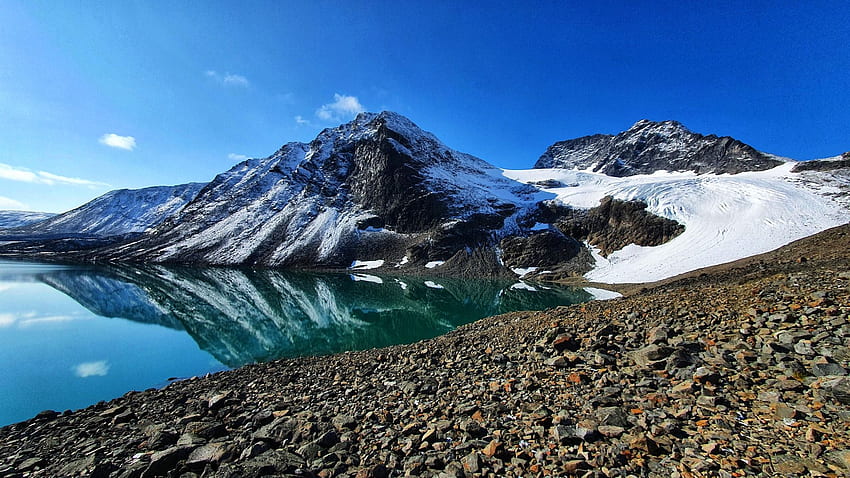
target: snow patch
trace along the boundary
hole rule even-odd
[[[516,274],[521,277],[522,277],[538,270],[538,267],[520,267],[516,268],[512,268],[511,270]]]
[[[446,262],[444,261],[429,261],[425,266],[426,268],[431,269],[442,265]]]

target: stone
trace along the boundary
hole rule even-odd
[[[810,340],[801,340],[794,345],[794,351],[798,354],[802,355],[811,356],[815,355],[815,350],[812,348],[812,344]]]
[[[112,422],[114,425],[131,422],[136,419],[136,415],[130,410],[126,410],[117,414],[113,417]]]
[[[569,365],[566,359],[562,356],[555,356],[557,357],[552,357],[544,361],[545,365],[553,367],[563,368]]]
[[[575,341],[571,335],[560,335],[553,340],[552,345],[554,349],[558,352],[571,351],[575,351],[579,349],[580,345],[579,343]]]
[[[315,443],[324,448],[329,448],[333,446],[340,442],[340,438],[336,431],[330,430],[322,435]]]
[[[825,461],[830,464],[845,472],[850,472],[850,449],[845,449],[843,450],[838,450],[826,453],[824,457]]]
[[[228,433],[225,427],[222,423],[215,421],[194,421],[186,424],[184,428],[184,434],[189,434],[197,436],[207,440],[224,436]]]
[[[468,473],[478,473],[481,469],[481,460],[480,456],[477,451],[473,451],[464,457],[461,462],[464,470]]]
[[[487,446],[482,449],[483,454],[488,457],[492,457],[496,455],[500,451],[502,447],[502,443],[496,440],[492,440]]]
[[[656,344],[652,344],[637,350],[636,350],[628,355],[637,366],[646,366],[654,364],[667,358],[671,353],[672,355],[674,349],[667,346],[660,346]]]
[[[267,443],[263,441],[259,441],[248,447],[244,449],[240,455],[240,460],[246,460],[257,456],[269,450],[269,447]]]
[[[208,400],[207,405],[210,410],[213,411],[217,410],[223,407],[226,401],[230,396],[230,391],[221,393],[215,395]]]
[[[588,420],[584,420],[577,422],[574,428],[574,433],[576,437],[582,440],[587,441],[592,441],[596,439],[599,434],[598,433],[597,428],[598,424],[596,422]]]
[[[229,449],[225,443],[210,443],[197,448],[190,453],[186,461],[186,465],[191,468],[199,468],[201,469],[208,464],[218,464],[227,453]]]
[[[142,475],[142,478],[159,476],[164,474],[175,467],[179,461],[184,460],[189,456],[193,448],[186,446],[176,446],[157,452],[151,455],[150,462]]]
[[[811,368],[813,375],[818,377],[829,376],[843,376],[847,375],[847,370],[837,364],[830,362],[822,362],[820,363],[814,363]]]
[[[670,333],[669,329],[663,326],[659,326],[651,329],[647,334],[647,342],[650,344],[657,344],[666,343],[669,337]]]
[[[624,433],[625,429],[626,428],[618,426],[610,425],[600,425],[598,428],[598,432],[603,436],[611,438],[615,438],[618,437]]]
[[[43,467],[47,462],[44,458],[38,457],[31,457],[21,462],[17,467],[17,471],[22,472],[28,472]]]
[[[352,430],[356,429],[358,423],[354,418],[349,415],[342,414],[334,417],[331,422],[334,427],[339,431],[346,429]]]
[[[824,382],[821,386],[833,399],[845,405],[850,405],[850,379],[844,377],[835,379]]]
[[[600,426],[607,425],[618,427],[626,429],[632,427],[628,420],[628,416],[622,408],[618,407],[603,407],[597,410],[596,415]]]

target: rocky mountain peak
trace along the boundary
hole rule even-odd
[[[750,146],[731,137],[706,136],[692,132],[679,122],[670,120],[658,122],[642,119],[627,130],[615,135],[595,135],[554,143],[538,160],[534,168],[556,168],[589,170],[612,176],[627,176],[652,173],[659,170],[676,171],[693,171],[699,173],[729,173],[734,174],[745,171],[767,170],[783,163],[775,157],[761,152]]]

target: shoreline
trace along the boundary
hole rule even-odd
[[[653,285],[631,286],[627,297],[535,312],[517,312],[478,320],[432,340],[380,349],[269,362],[171,383],[163,388],[134,393],[67,414],[45,413],[31,420],[0,428],[0,476],[268,476],[375,477],[404,475],[446,477],[477,476],[707,476],[844,475],[850,472],[850,379],[846,378],[850,354],[850,227],[842,226],[763,255]]]

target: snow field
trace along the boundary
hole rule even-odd
[[[606,283],[630,283],[656,281],[700,268],[719,264],[769,251],[799,239],[850,221],[850,212],[833,199],[822,194],[814,187],[797,180],[798,175],[790,172],[794,163],[787,163],[771,170],[730,175],[698,175],[692,172],[657,172],[653,174],[619,178],[578,170],[547,169],[527,170],[504,170],[505,176],[524,182],[552,179],[574,186],[545,189],[557,195],[557,200],[573,207],[588,208],[596,206],[603,197],[609,195],[622,200],[640,200],[647,203],[649,212],[677,221],[686,227],[683,233],[667,243],[653,247],[643,247],[632,244],[604,258],[595,251],[596,267],[584,276],[589,280]]]

